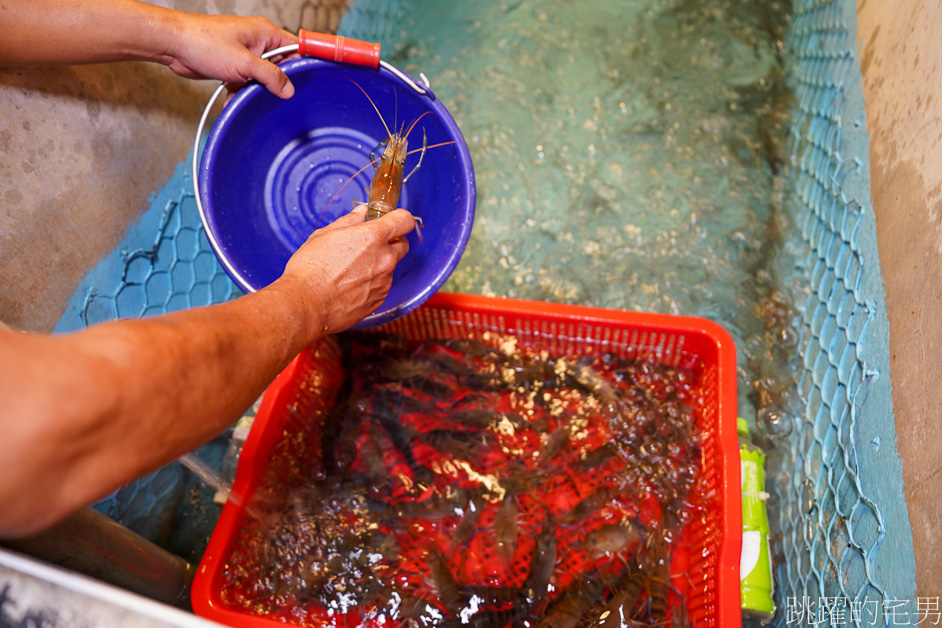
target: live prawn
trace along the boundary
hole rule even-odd
[[[325,210],[349,182],[371,165],[376,165],[376,169],[371,179],[368,195],[366,221],[374,220],[396,209],[401,195],[402,187],[419,169],[428,149],[440,147],[456,143],[451,141],[427,145],[427,136],[423,127],[423,144],[421,148],[408,151],[408,140],[409,136],[420,120],[431,112],[426,111],[413,121],[403,133],[404,124],[396,132],[391,132],[378,107],[363,87],[351,79],[348,79],[364,94],[380,118],[387,135],[383,152],[379,157],[374,157],[374,152],[370,154],[371,161],[351,176],[332,196],[325,207]],[[419,152],[419,161],[408,174],[404,173],[406,157]],[[413,216],[419,227],[425,227],[421,217]]]

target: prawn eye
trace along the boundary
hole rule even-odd
[[[404,164],[406,160],[408,142],[406,138],[402,138],[401,143],[397,152],[397,163]]]

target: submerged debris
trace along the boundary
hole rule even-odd
[[[670,589],[670,556],[682,524],[690,518],[692,490],[699,477],[700,447],[694,409],[702,406],[694,372],[609,354],[597,358],[558,356],[523,349],[506,339],[418,341],[373,333],[346,337],[347,376],[333,413],[323,423],[285,440],[250,505],[247,521],[225,570],[224,600],[230,605],[308,625],[532,625],[613,625],[615,615],[636,625],[661,625],[670,614],[680,618],[682,602]]]

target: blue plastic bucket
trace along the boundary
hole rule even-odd
[[[242,89],[223,110],[208,135],[197,175],[202,217],[212,248],[229,276],[246,292],[258,290],[280,277],[289,258],[316,228],[322,227],[352,209],[352,201],[366,201],[374,167],[363,169],[331,202],[331,198],[351,176],[370,162],[370,154],[388,137],[381,118],[353,80],[371,97],[392,131],[428,112],[408,137],[410,150],[422,147],[424,130],[427,144],[455,143],[427,150],[420,168],[403,187],[399,205],[424,220],[421,241],[415,232],[409,235],[410,251],[395,269],[391,291],[379,309],[354,327],[361,328],[377,326],[414,310],[442,286],[458,264],[471,232],[476,197],[473,167],[464,138],[448,111],[425,86],[412,87],[410,77],[383,67],[373,69],[302,57],[281,64],[297,91],[291,99],[281,100],[256,83]],[[418,162],[419,152],[407,157],[406,174]]]

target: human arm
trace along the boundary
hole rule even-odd
[[[400,209],[378,220],[363,223],[364,205],[353,213],[314,233],[290,260],[283,276],[269,287],[230,302],[149,319],[111,322],[69,335],[26,334],[0,327],[0,505],[0,538],[24,535],[44,528],[75,509],[100,498],[130,480],[159,467],[212,438],[234,422],[288,362],[305,346],[325,335],[345,329],[376,309],[390,288],[393,268],[409,248],[402,236],[415,226],[409,213]]]
[[[0,65],[44,65],[93,63],[134,60],[152,61],[166,65],[177,74],[189,78],[211,78],[239,84],[249,79],[257,80],[278,96],[287,98],[294,94],[293,86],[277,66],[258,57],[265,51],[297,43],[297,37],[258,17],[210,16],[186,13],[133,0],[15,0],[5,2],[0,14]]]

